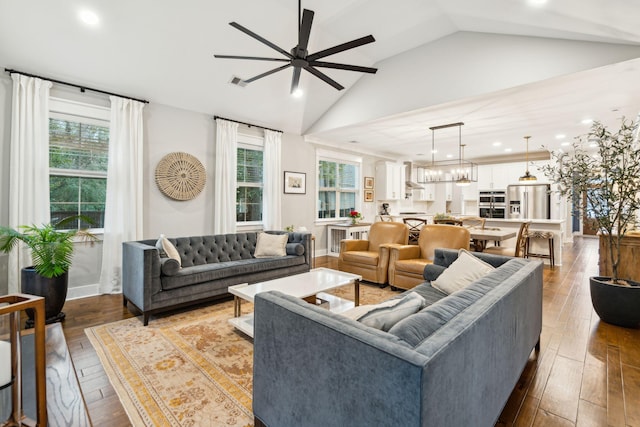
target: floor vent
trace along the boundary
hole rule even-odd
[[[240,87],[244,87],[248,84],[245,82],[240,78],[236,76],[233,76],[230,81],[229,83]]]

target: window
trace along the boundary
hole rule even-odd
[[[256,141],[249,142],[239,142],[237,152],[237,178],[236,201],[236,222],[241,223],[259,222],[262,221],[263,195],[263,138],[255,138]],[[245,136],[238,135],[244,141],[250,140]]]
[[[83,215],[91,219],[91,224],[80,220],[74,225],[66,224],[64,228],[90,228],[99,229],[104,227],[104,221],[109,135],[108,109],[52,98],[49,125],[50,146],[49,150],[50,178],[50,211],[52,223],[72,215]]]
[[[352,210],[357,210],[357,201],[359,197],[360,190],[358,185],[360,173],[361,162],[355,157],[354,161],[332,159],[321,155],[318,159],[318,196],[317,219],[328,219],[347,218]]]

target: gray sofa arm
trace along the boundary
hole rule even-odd
[[[298,232],[290,232],[278,230],[270,230],[264,232],[271,234],[279,234],[277,235],[285,234],[289,234],[287,246],[297,243],[303,244],[304,250],[305,263],[311,266],[312,264],[312,257],[313,257],[311,245],[311,233],[305,232],[306,233]],[[289,254],[287,255],[295,255],[293,253]]]
[[[395,337],[316,307],[296,298],[276,292],[257,294],[255,301],[253,409],[256,417],[267,425],[285,427],[292,426],[399,426],[420,425],[421,379],[426,358]]]
[[[125,305],[127,300],[134,304],[137,308],[144,311],[151,305],[151,295],[160,290],[161,263],[158,249],[153,246],[134,241],[129,242],[123,242],[122,261],[122,290],[125,301]]]

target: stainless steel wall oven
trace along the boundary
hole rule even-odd
[[[479,216],[485,218],[499,218],[503,219],[506,218],[506,190],[488,190],[479,192]]]

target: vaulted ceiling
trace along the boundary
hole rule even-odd
[[[279,72],[242,87],[228,83],[235,76],[245,80],[275,67],[271,62],[215,59],[212,54],[275,56],[280,54],[227,24],[233,20],[288,51],[297,44],[298,5],[295,0],[182,1],[122,0],[77,2],[69,0],[0,0],[0,66],[11,68],[117,92],[184,109],[246,121],[303,135],[318,143],[352,149],[395,158],[431,159],[431,126],[463,121],[462,137],[467,158],[521,155],[524,150],[523,135],[530,135],[533,151],[543,144],[552,148],[588,130],[582,119],[596,119],[614,125],[621,115],[634,119],[640,110],[640,2],[629,0],[549,0],[545,3],[524,0],[303,0],[302,7],[316,12],[308,48],[311,53],[370,34],[376,38],[376,42],[326,58],[331,61],[379,68],[376,75],[330,69],[325,72],[346,88],[339,92],[306,72],[300,81],[305,93],[301,98],[290,97],[291,70]],[[437,156],[457,155],[458,133],[435,132]],[[76,16],[83,8],[95,12],[100,22],[93,26],[84,25]]]

